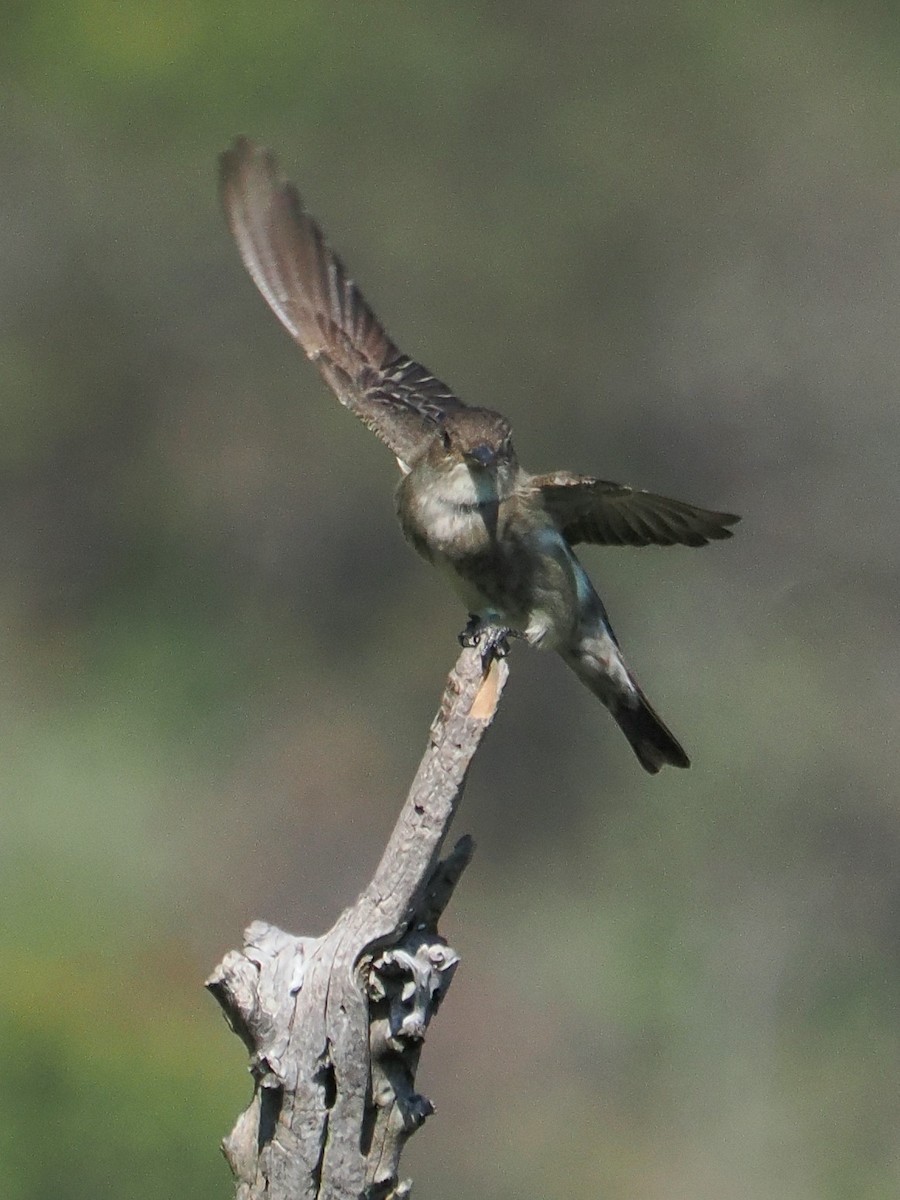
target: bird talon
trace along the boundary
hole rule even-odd
[[[459,641],[462,646],[468,648],[479,648],[482,668],[485,673],[493,660],[506,658],[510,651],[509,638],[519,638],[523,636],[520,632],[509,627],[487,623],[482,623],[478,617],[470,615],[469,623],[459,635]]]
[[[501,659],[507,657],[510,651],[509,643],[505,635],[495,641],[489,641],[486,646],[482,656],[485,657],[485,654]]]
[[[478,645],[481,636],[482,624],[479,618],[476,614],[469,614],[468,622],[463,631],[458,635],[458,640],[460,645],[465,648],[473,648]]]

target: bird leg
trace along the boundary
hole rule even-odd
[[[457,637],[463,647],[471,648],[479,647],[482,667],[485,672],[494,658],[501,659],[508,655],[510,648],[508,639],[525,637],[522,633],[514,629],[492,622],[484,621],[476,614],[469,614],[469,619],[465,628]]]

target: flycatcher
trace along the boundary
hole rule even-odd
[[[645,770],[654,774],[665,764],[689,767],[687,755],[649,703],[624,660],[602,602],[571,547],[580,542],[608,545],[703,545],[729,536],[737,517],[591,477],[562,472],[534,476],[519,465],[507,418],[489,409],[464,405],[445,384],[395,346],[303,206],[296,188],[280,179],[273,154],[241,137],[220,159],[220,187],[224,210],[246,268],[270,307],[338,396],[393,452],[403,473],[395,497],[402,531],[420,555],[446,575],[468,607],[470,620],[459,640],[481,649],[483,664],[506,652],[508,636],[556,651],[613,715]]]

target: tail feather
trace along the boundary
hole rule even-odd
[[[635,684],[633,706],[628,697],[608,707],[628,740],[642,766],[650,773],[655,774],[666,764],[681,768],[690,767],[690,760],[682,747],[654,710],[639,687]]]
[[[666,764],[685,769],[690,766],[690,760],[682,747],[655,711],[625,664],[614,640],[610,636],[581,643],[575,651],[563,652],[562,656],[578,677],[609,710],[632,747],[639,761],[646,771],[654,775]]]

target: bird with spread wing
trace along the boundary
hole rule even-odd
[[[595,478],[563,472],[533,476],[518,464],[507,419],[492,410],[464,404],[423,366],[402,353],[392,341],[303,206],[295,186],[281,180],[273,154],[242,137],[220,158],[220,190],[225,213],[246,269],[273,312],[314,363],[341,403],[351,410],[394,452],[402,473],[395,499],[403,534],[423,557],[446,575],[467,606],[471,618],[460,640],[480,648],[484,664],[507,651],[509,637],[520,637],[533,645],[554,649],[610,711],[646,770],[655,774],[664,764],[689,767],[688,756],[651,706],[625,662],[601,600],[572,548],[575,544],[697,546],[728,537],[738,517]]]

